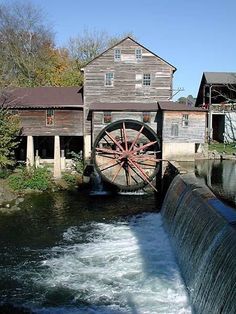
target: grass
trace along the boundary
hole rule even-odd
[[[208,147],[209,151],[217,151],[219,153],[223,153],[231,155],[231,154],[236,153],[236,142],[228,144],[221,143],[215,142],[217,143],[210,143]]]

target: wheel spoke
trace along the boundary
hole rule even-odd
[[[162,159],[152,158],[152,156],[139,155],[135,155],[133,159],[134,159],[135,162],[148,161],[152,161],[157,163],[158,162],[162,161]]]
[[[126,168],[125,169],[126,180],[127,186],[130,186],[131,184],[131,180],[130,167],[129,166]]]
[[[121,162],[119,167],[117,171],[113,177],[111,181],[114,182],[118,175],[123,166],[124,162],[125,161]]]
[[[152,141],[154,142],[150,142],[133,150],[133,152],[137,152],[141,150],[145,149],[157,143],[157,141]]]
[[[118,161],[116,161],[116,162],[112,164],[111,163],[107,163],[99,166],[101,167],[105,165],[108,165],[104,168],[100,168],[101,171],[104,171],[109,169],[121,163]]]
[[[125,122],[123,122],[123,136],[125,144],[125,149],[127,152],[128,148],[127,135],[125,126]]]
[[[123,147],[122,147],[118,141],[116,141],[116,140],[109,132],[105,131],[105,132],[109,138],[113,141],[116,146],[120,148],[121,151],[124,151]]]
[[[157,192],[157,190],[154,186],[149,180],[149,178],[140,166],[138,165],[130,159],[127,160],[141,173],[141,178],[144,180]]]
[[[110,154],[114,154],[115,155],[116,154],[121,155],[122,153],[122,152],[110,149],[102,148],[97,147],[96,150],[96,151],[101,152],[107,153]]]
[[[144,128],[144,126],[142,126],[138,133],[136,137],[132,143],[129,149],[129,151],[131,151],[135,145],[141,134]]]

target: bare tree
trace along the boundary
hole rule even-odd
[[[236,74],[232,73],[231,76],[230,81],[229,83],[213,86],[212,91],[212,99],[214,102],[219,104],[218,110],[225,113],[225,128],[224,137],[226,142],[236,142]]]
[[[125,33],[120,35],[114,36],[109,35],[107,32],[93,30],[93,31],[86,29],[83,32],[83,33],[74,38],[70,38],[67,46],[71,57],[77,61],[79,65],[83,65],[90,61],[103,52],[124,38],[128,36],[132,36],[132,33]]]
[[[0,4],[0,66],[1,74],[0,83],[3,85],[15,84],[13,85],[33,86],[37,85],[37,78],[42,68],[44,68],[47,64],[47,56],[46,51],[49,46],[53,45],[53,33],[48,25],[45,24],[45,18],[41,9],[31,4],[31,3],[16,2],[12,4]]]

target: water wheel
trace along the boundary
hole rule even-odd
[[[146,124],[138,121],[126,119],[111,123],[100,132],[95,140],[92,152],[92,159],[96,170],[103,180],[108,182],[123,191],[134,191],[142,188],[146,185],[151,186],[156,192],[156,188],[152,182],[160,168],[160,146],[157,134]]]

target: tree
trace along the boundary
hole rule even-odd
[[[120,35],[114,36],[110,36],[108,33],[104,32],[84,30],[82,34],[77,36],[76,38],[70,38],[67,47],[70,55],[72,59],[76,60],[79,68],[81,67],[112,46],[113,46],[123,38],[129,36],[133,34],[128,32]]]
[[[17,137],[20,133],[20,124],[19,117],[8,109],[7,105],[7,94],[1,91],[0,98],[0,168],[5,168],[14,164],[14,149],[18,146],[19,142]]]
[[[214,85],[212,87],[211,103],[213,102],[217,104],[218,104],[217,109],[224,113],[225,120],[224,124],[224,141],[227,142],[236,142],[236,74],[232,73],[230,74],[231,78],[230,79],[231,83]]]
[[[181,97],[176,101],[179,103],[181,103],[189,106],[194,107],[195,105],[196,98],[195,98],[191,95],[186,96],[188,97]]]
[[[54,48],[53,34],[49,26],[45,25],[45,18],[42,11],[38,8],[29,3],[22,3],[6,4],[0,4],[0,67],[1,75],[0,82],[2,86],[14,85],[17,86],[34,86],[41,85],[41,72],[47,72],[48,64],[48,51]]]

